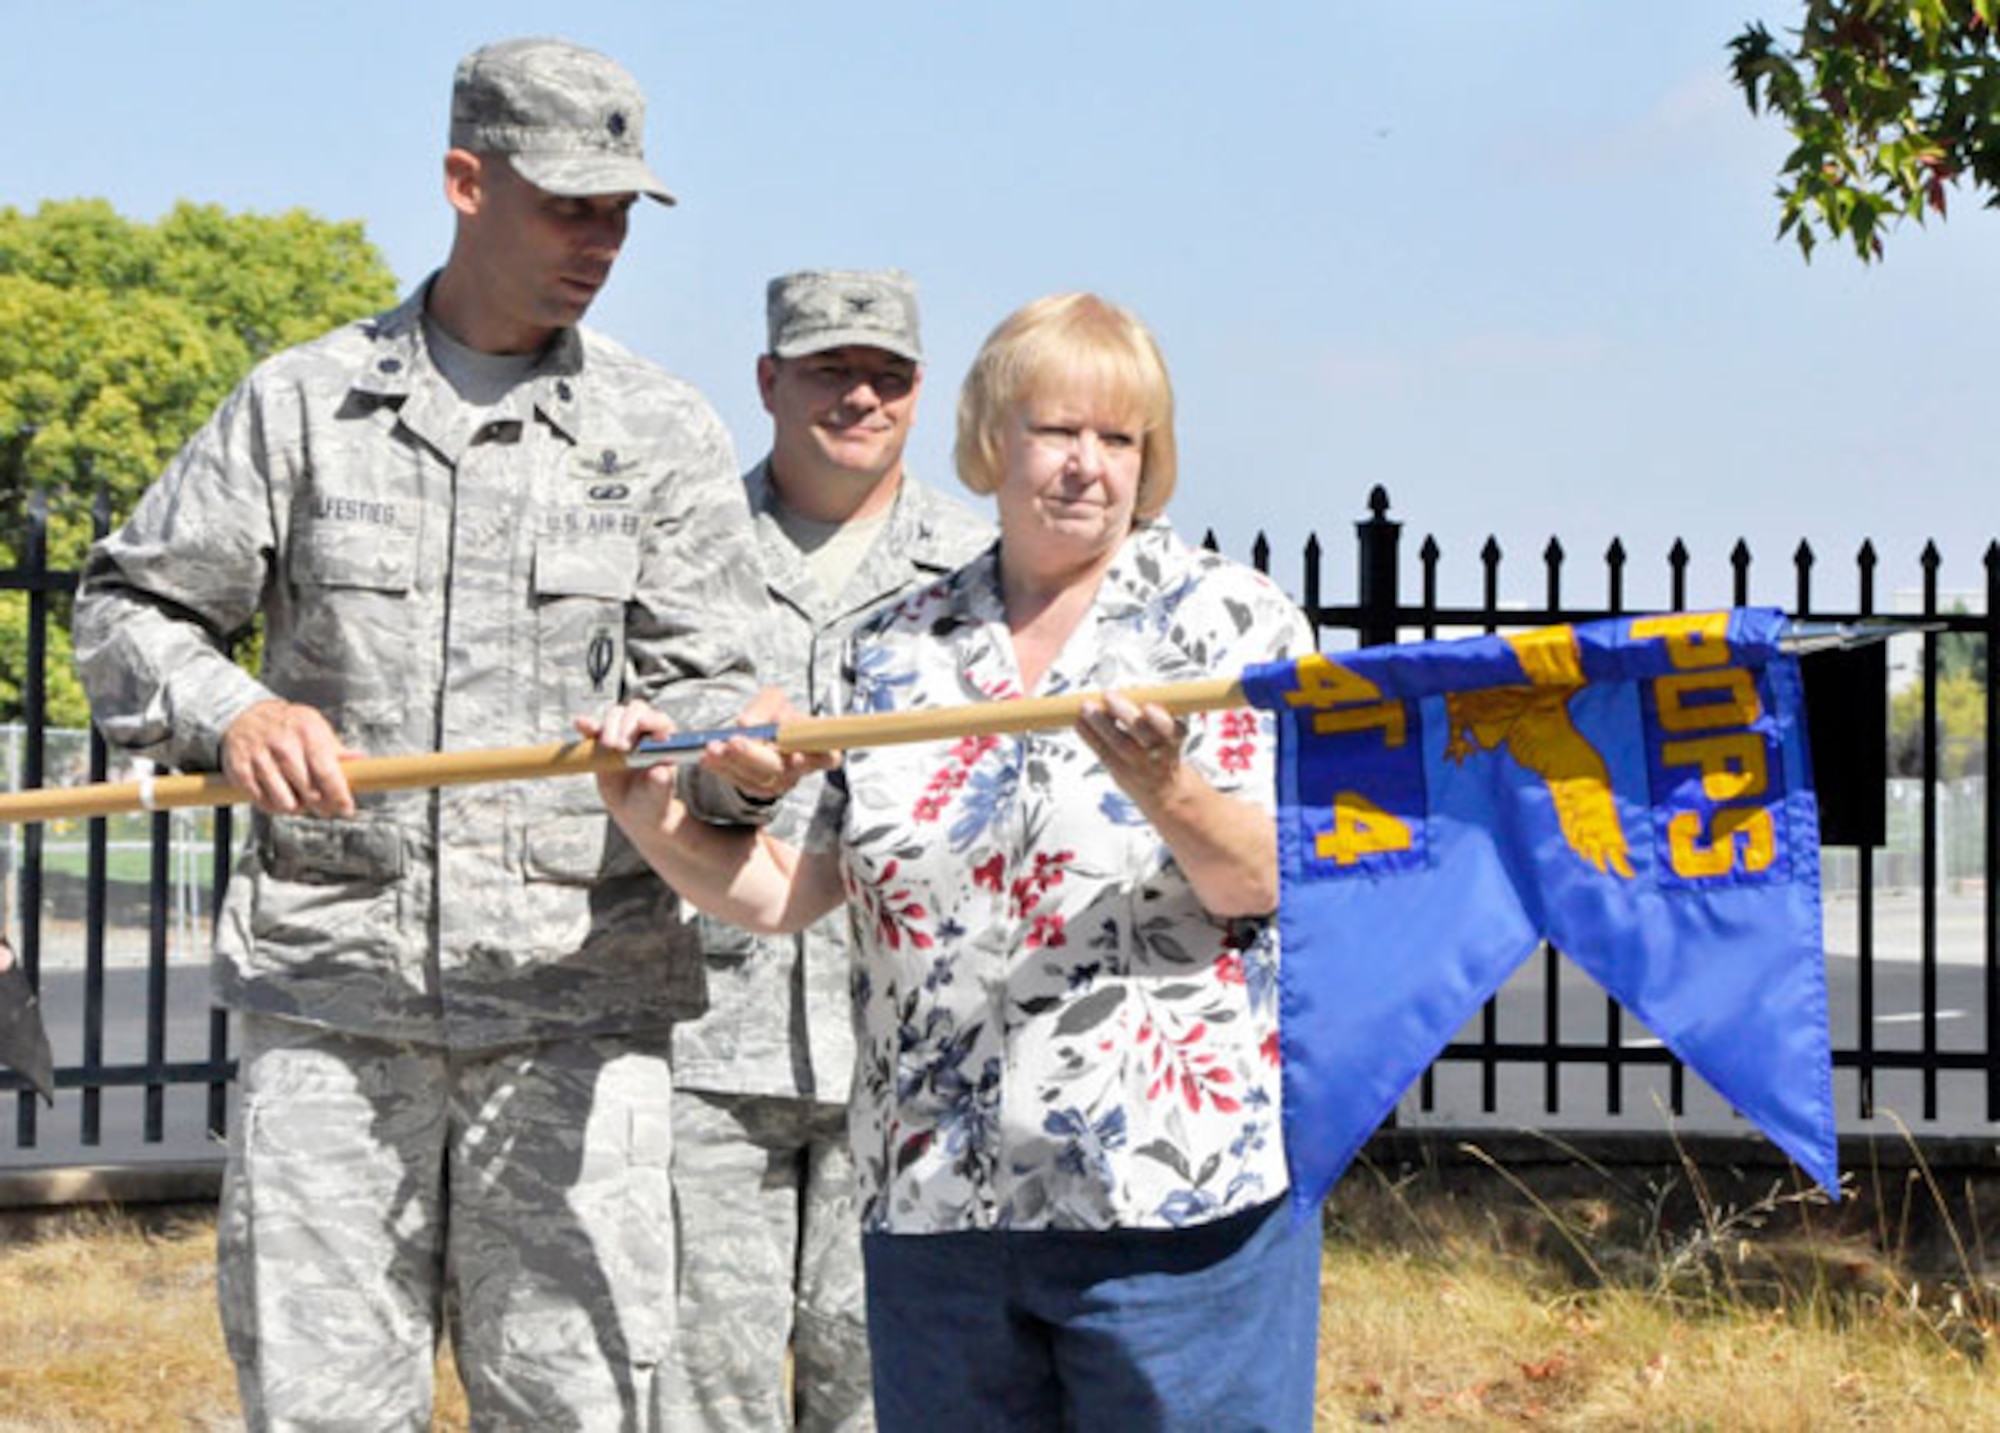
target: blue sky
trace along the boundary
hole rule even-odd
[[[1994,519],[1989,411],[2000,219],[1963,201],[1949,224],[1896,235],[1886,264],[1866,268],[1829,248],[1809,267],[1773,237],[1782,130],[1751,118],[1726,79],[1726,41],[1749,19],[1790,26],[1798,3],[1436,0],[1421,6],[1352,3],[904,3],[847,6],[600,1],[592,5],[73,1],[11,7],[0,48],[0,205],[93,195],[149,220],[179,199],[361,219],[406,286],[442,260],[450,232],[438,180],[451,68],[466,49],[511,33],[560,33],[615,54],[649,91],[649,153],[683,203],[643,214],[593,322],[702,386],[731,426],[746,464],[768,438],[752,379],[766,278],[789,267],[901,265],[919,278],[931,366],[912,453],[917,472],[948,486],[952,403],[964,368],[989,327],[1020,302],[1055,289],[1094,288],[1135,308],[1158,333],[1177,382],[1184,479],[1171,516],[1193,538],[1210,528],[1239,556],[1259,528],[1273,534],[1279,579],[1296,588],[1298,543],[1312,529],[1329,545],[1328,598],[1352,588],[1351,526],[1381,483],[1413,538],[1433,534],[1445,551],[1447,599],[1477,598],[1477,551],[1491,535],[1509,556],[1503,597],[1540,600],[1540,550],[1557,535],[1572,559],[1566,596],[1601,600],[1601,552],[1618,535],[1631,553],[1628,601],[1665,603],[1664,551],[1680,536],[1695,553],[1693,602],[1727,600],[1726,550],[1741,536],[1759,559],[1755,599],[1790,600],[1789,555],[1803,537],[1818,551],[1821,601],[1853,600],[1852,554],[1865,537],[1878,543],[1882,597],[1918,581],[1917,552],[1935,538],[1947,588],[1979,588]]]

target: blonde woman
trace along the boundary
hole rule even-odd
[[[667,769],[603,779],[610,811],[667,880],[714,914],[755,929],[792,929],[846,901],[856,930],[854,990],[862,1036],[850,1123],[861,1187],[877,1414],[883,1429],[1303,1429],[1310,1428],[1317,1314],[1318,1229],[1290,1218],[1279,1126],[1271,730],[1247,709],[1182,722],[1112,697],[1088,707],[1074,730],[855,750],[832,778],[805,850],[688,818]],[[975,361],[960,398],[957,463],[966,486],[995,499],[1002,538],[994,549],[876,619],[851,650],[855,710],[942,706],[1202,677],[1309,649],[1298,610],[1262,576],[1181,543],[1161,517],[1176,478],[1172,388],[1154,339],[1131,313],[1090,294],[1032,302],[998,326]],[[748,791],[778,790],[803,762],[736,738],[707,759]],[[615,747],[670,729],[655,713],[629,706],[583,728]]]

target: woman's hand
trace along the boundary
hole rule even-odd
[[[663,830],[674,799],[676,771],[671,761],[643,768],[628,767],[600,772],[595,777],[600,798],[613,819],[630,834]],[[629,753],[644,739],[669,736],[676,729],[672,719],[639,700],[611,707],[602,717],[577,716],[573,723],[578,732],[608,750]]]
[[[1085,703],[1077,725],[1080,736],[1163,839],[1206,909],[1221,918],[1267,915],[1277,907],[1278,881],[1275,823],[1269,813],[1248,800],[1219,791],[1200,770],[1182,759],[1187,729],[1158,705],[1138,706],[1116,692],[1106,692],[1102,701]]]
[[[711,915],[760,934],[798,931],[837,907],[843,896],[837,863],[830,853],[805,856],[758,828],[712,825],[696,817],[676,795],[676,768],[669,762],[637,770],[617,769],[598,774],[598,789],[608,812],[648,862],[683,897]],[[670,718],[641,702],[630,702],[597,717],[577,716],[575,728],[607,750],[629,752],[646,738],[670,736],[676,728]],[[734,737],[710,744],[702,759],[733,780],[771,772],[779,781],[795,763],[822,767],[831,763],[823,756],[786,758],[768,743]]]
[[[1151,704],[1141,707],[1117,692],[1106,692],[1102,701],[1085,702],[1079,717],[1078,733],[1122,790],[1150,817],[1156,819],[1161,806],[1177,793],[1185,794],[1188,781],[1201,782],[1201,777],[1181,761],[1186,728],[1160,706]]]
[[[769,741],[739,735],[708,743],[701,757],[703,767],[726,780],[751,799],[768,803],[783,796],[808,774],[838,765],[836,753],[786,753]],[[801,716],[783,689],[773,686],[761,690],[736,718],[739,726],[782,725]]]

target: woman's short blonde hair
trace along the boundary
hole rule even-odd
[[[1129,409],[1142,431],[1142,467],[1134,514],[1135,523],[1149,520],[1164,511],[1178,478],[1173,395],[1166,365],[1152,334],[1132,312],[1091,293],[1070,293],[1038,298],[1014,312],[993,329],[972,364],[959,395],[954,461],[961,481],[974,492],[990,496],[1002,479],[1001,439],[1006,424],[1016,421],[1019,404],[1075,387],[1085,388]]]

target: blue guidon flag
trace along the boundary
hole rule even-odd
[[[1251,668],[1242,681],[1252,701],[1280,715],[1281,1017],[1285,1138],[1296,1207],[1308,1210],[1324,1196],[1410,1084],[1544,939],[1576,961],[1683,1061],[1837,1198],[1838,1174],[1820,908],[1818,830],[1797,661],[1780,647],[1789,622],[1776,610],[1743,610],[1614,619],[1506,635],[1378,648]]]

